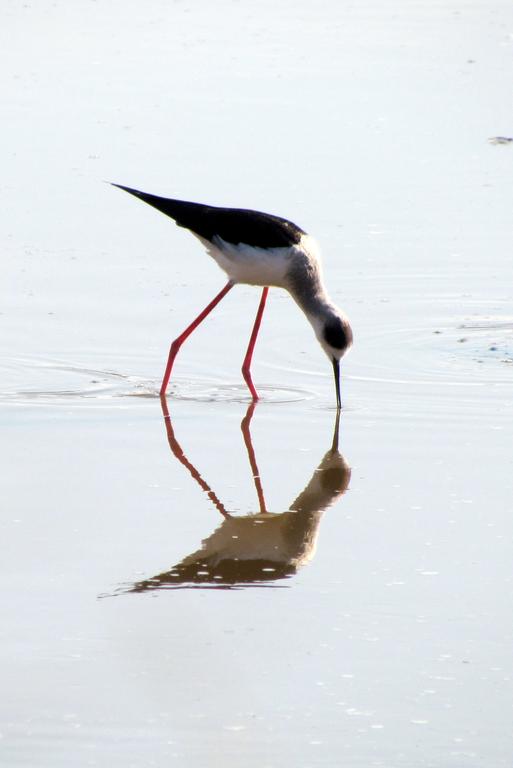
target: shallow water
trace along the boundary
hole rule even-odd
[[[4,28],[12,66],[1,73],[11,120],[4,126],[8,151],[1,185],[6,225],[2,239],[0,399],[3,588],[2,592],[0,746],[1,766],[363,766],[510,767],[511,761],[513,318],[510,185],[513,147],[487,141],[507,133],[510,120],[506,98],[513,15],[502,3],[327,4],[323,13],[309,5],[153,3],[143,16],[138,4],[57,3],[44,7],[7,3]],[[180,351],[166,403],[157,395],[169,342],[221,287],[223,278],[196,241],[157,213],[101,183],[104,178],[183,198],[259,208],[289,217],[319,237],[331,294],[352,319],[356,344],[342,367],[342,415],[337,425],[331,370],[303,317],[285,293],[271,290],[252,373],[262,400],[252,409],[239,371],[258,301],[258,291],[238,286]]]

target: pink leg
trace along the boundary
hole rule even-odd
[[[233,282],[229,281],[222,291],[218,294],[214,298],[188,327],[184,330],[182,334],[173,341],[171,345],[166,368],[160,391],[161,396],[165,395],[167,387],[170,377],[174,361],[179,350],[184,342],[190,335],[210,313],[233,286]]]
[[[251,361],[264,310],[269,288],[264,286],[261,298],[247,350],[242,367],[242,373],[254,401],[259,399],[258,394],[253,384],[250,371]]]

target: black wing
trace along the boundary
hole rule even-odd
[[[225,208],[165,198],[143,192],[117,184],[113,185],[137,197],[175,220],[177,225],[188,229],[206,240],[212,241],[215,235],[230,243],[235,244],[243,243],[251,246],[269,248],[291,246],[298,243],[305,232],[297,226],[284,218],[247,209]]]

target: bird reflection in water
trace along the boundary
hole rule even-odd
[[[140,592],[164,588],[206,587],[229,588],[253,585],[258,586],[294,575],[298,569],[310,561],[314,555],[319,526],[323,511],[333,504],[347,489],[351,474],[350,467],[338,449],[340,411],[336,415],[332,443],[304,489],[286,511],[281,513],[269,513],[267,509],[250,432],[250,425],[256,403],[251,403],[241,424],[241,428],[253,476],[259,504],[259,512],[243,516],[231,514],[189,459],[185,455],[175,435],[165,398],[161,399],[167,436],[171,451],[207,495],[223,519],[221,523],[210,536],[203,540],[201,548],[186,557],[169,570],[148,579],[136,583],[127,591]]]

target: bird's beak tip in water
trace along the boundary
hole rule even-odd
[[[340,367],[339,360],[333,357],[333,367],[335,383],[336,395],[337,405],[337,409],[339,412],[341,408],[340,385]]]

